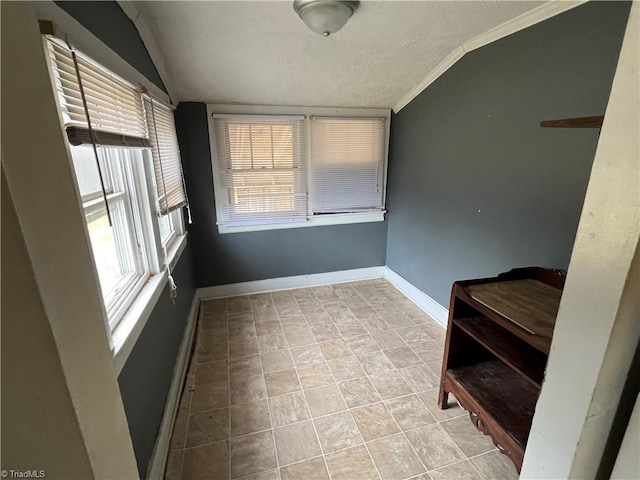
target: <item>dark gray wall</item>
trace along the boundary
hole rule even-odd
[[[131,65],[156,85],[166,91],[163,83],[134,24],[121,9],[117,2],[113,1],[55,1],[56,5],[63,9]]]
[[[386,222],[320,227],[311,227],[244,233],[218,234],[217,228],[206,107],[204,103],[180,103],[176,112],[176,122],[187,189],[191,206],[193,222],[189,233],[194,249],[198,287],[202,287],[263,279],[385,265]]]
[[[145,478],[148,466],[159,429],[180,344],[183,337],[189,311],[195,291],[195,280],[190,235],[188,244],[173,272],[173,276],[178,286],[178,298],[175,306],[170,302],[168,288],[165,288],[118,378],[122,397],[141,478]],[[164,88],[153,63],[139,36],[136,28],[116,2],[55,2],[141,73],[160,87]]]
[[[539,126],[540,120],[604,114],[630,5],[617,2],[590,2],[584,5],[468,54],[394,117],[389,176],[389,222],[387,246],[387,265],[443,305],[447,307],[452,281],[492,275],[512,268],[532,265],[567,268],[598,139],[598,129],[546,129]]]
[[[168,286],[165,288],[132,351],[118,379],[141,479],[145,477],[148,466],[159,429],[181,341],[183,337],[188,315],[195,291],[195,280],[191,247],[188,245],[172,273],[178,288],[178,296],[175,306],[170,302]]]

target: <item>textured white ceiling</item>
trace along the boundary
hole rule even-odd
[[[294,12],[291,1],[135,2],[136,7],[144,17],[163,56],[176,101],[204,101],[224,103],[350,107],[391,107],[413,88],[450,53],[464,42],[544,3],[528,1],[371,1],[365,0],[342,30],[327,39],[310,31]]]

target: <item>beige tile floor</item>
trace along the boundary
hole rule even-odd
[[[495,449],[489,438],[476,431],[465,412],[454,401],[448,410],[440,410],[436,404],[445,331],[389,283],[382,279],[238,297],[201,303],[196,345],[171,442],[165,479],[340,480],[377,479],[385,480],[510,479],[518,477],[512,463]]]

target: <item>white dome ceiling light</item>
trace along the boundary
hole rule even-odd
[[[330,0],[295,0],[292,7],[308,27],[314,32],[322,35],[326,37],[339,31],[353,14],[358,6],[359,1]]]

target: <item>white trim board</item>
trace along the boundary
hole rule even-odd
[[[330,225],[355,224],[362,223],[380,222],[384,221],[384,216],[387,210],[373,212],[348,213],[344,214],[339,213],[323,216],[309,216],[306,221],[286,223],[280,223],[256,225],[232,226],[227,226],[223,224],[218,224],[218,232],[221,234],[229,234],[242,232],[263,231],[285,229],[314,227]]]
[[[198,296],[200,300],[223,298],[241,295],[265,293],[275,291],[317,286],[378,278],[384,277],[386,267],[382,266],[364,268],[323,273],[276,278],[231,284],[208,287],[198,289]]]
[[[173,376],[169,390],[159,431],[147,471],[147,479],[163,479],[169,450],[170,441],[182,394],[182,388],[184,384],[189,364],[190,351],[193,341],[200,302],[196,291],[193,297],[185,328],[185,332],[179,350]]]
[[[385,278],[426,313],[439,323],[443,328],[447,328],[448,316],[448,309],[441,305],[428,295],[416,287],[397,273],[388,267],[385,267]]]
[[[397,113],[408,104],[467,53],[555,16],[586,3],[587,0],[574,0],[568,1],[552,0],[501,24],[475,37],[459,46],[452,52],[437,66],[426,75],[421,81],[393,106],[393,112]]]
[[[386,266],[366,268],[296,276],[284,277],[239,283],[200,288],[197,293],[200,300],[224,298],[242,295],[263,293],[284,290],[317,286],[378,278],[385,278],[430,316],[446,329],[448,318],[448,310],[408,281]]]

